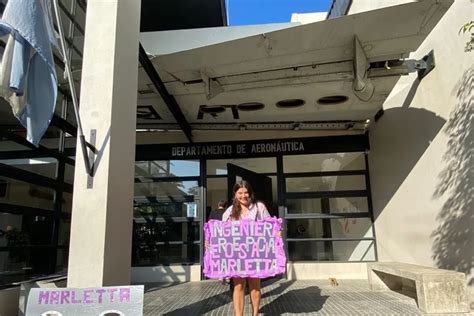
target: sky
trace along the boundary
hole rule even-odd
[[[243,25],[258,24],[275,23],[290,22],[292,13],[326,12],[329,10],[332,0],[226,0],[229,25]]]

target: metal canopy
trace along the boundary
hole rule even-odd
[[[408,74],[410,69],[404,58],[417,49],[452,4],[452,0],[425,0],[420,1],[284,29],[219,43],[163,55],[155,56],[157,52],[147,50],[169,93],[174,96],[185,117],[193,129],[332,129],[364,128],[364,122],[371,119],[378,112],[400,76]],[[153,107],[160,119],[138,118],[138,127],[147,128],[179,129],[178,125],[144,74],[139,70],[139,105]],[[301,106],[285,107],[277,105],[279,101],[299,99]],[[198,34],[188,30],[190,39]],[[255,107],[246,107],[248,103],[261,104]],[[210,29],[215,34],[219,29]]]

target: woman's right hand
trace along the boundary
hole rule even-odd
[[[207,240],[205,240],[204,245],[205,250],[207,251],[209,247],[209,244]]]

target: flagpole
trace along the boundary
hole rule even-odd
[[[90,144],[86,142],[83,131],[80,117],[79,112],[76,92],[73,78],[65,46],[65,39],[62,27],[61,19],[59,14],[58,5],[58,0],[53,0],[53,5],[55,13],[56,21],[58,28],[60,39],[61,52],[63,56],[63,61],[65,65],[65,69],[68,80],[70,90],[73,104],[74,111],[78,127],[78,132],[82,149],[86,170],[88,174],[92,177],[94,176],[93,164],[90,163],[87,150],[87,147],[90,148],[93,153],[96,154],[96,148]]]

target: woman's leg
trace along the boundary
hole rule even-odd
[[[233,278],[234,289],[233,292],[233,297],[234,311],[236,316],[243,316],[244,310],[244,296],[245,292],[246,280],[245,278]]]
[[[253,316],[258,315],[259,308],[260,304],[261,295],[260,284],[260,279],[256,278],[248,278],[250,294],[252,304],[253,312]]]

